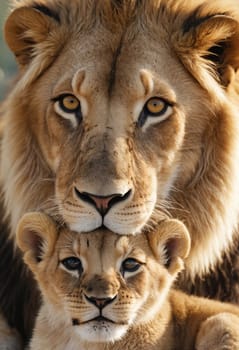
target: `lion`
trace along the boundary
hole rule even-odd
[[[99,230],[89,233],[81,234],[71,231],[65,227],[60,227],[48,216],[42,213],[26,213],[20,221],[16,235],[17,244],[23,252],[24,260],[35,277],[40,288],[43,299],[29,348],[33,350],[51,349],[63,350],[67,349],[96,350],[183,350],[218,350],[229,349],[239,350],[239,307],[197,297],[193,297],[171,289],[173,282],[183,267],[183,260],[188,254],[190,246],[190,236],[185,226],[178,220],[164,220],[158,226],[158,231],[145,233],[138,235],[119,235],[106,230]]]
[[[1,195],[0,276],[0,308],[9,325],[19,330],[25,340],[30,337],[39,302],[39,293],[32,275],[21,262],[21,255],[15,244],[15,234],[18,221],[23,214],[33,211],[44,211],[76,232],[90,232],[103,227],[119,234],[143,234],[147,229],[157,230],[157,224],[168,215],[185,223],[191,236],[191,251],[185,262],[185,270],[178,280],[178,287],[189,292],[236,303],[239,303],[238,238],[239,186],[238,177],[239,163],[238,74],[239,7],[235,1],[181,0],[17,0],[5,24],[5,40],[18,61],[19,73],[14,85],[2,105],[3,130],[1,142]]]

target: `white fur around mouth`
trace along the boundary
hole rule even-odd
[[[80,323],[77,319],[72,319],[72,324],[76,332],[81,338],[83,340],[88,342],[89,340],[94,343],[95,342],[110,342],[115,341],[121,338],[127,331],[128,327],[128,323],[116,323],[113,321],[102,316],[98,316],[94,318]]]
[[[99,323],[100,326],[101,322],[103,324],[110,323],[115,324],[115,322],[109,319],[104,317],[105,316],[98,316],[94,318],[80,323],[79,320],[75,319],[72,320],[73,325],[78,325],[89,324],[93,322],[95,323]]]

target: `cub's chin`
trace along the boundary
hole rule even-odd
[[[126,325],[116,324],[110,321],[102,319],[103,320],[93,320],[83,324],[77,325],[76,323],[75,328],[75,330],[80,337],[83,341],[92,342],[114,342],[118,340],[123,336],[124,336],[128,329],[128,325]]]

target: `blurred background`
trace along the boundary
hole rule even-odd
[[[16,65],[14,59],[14,57],[9,50],[4,41],[3,34],[3,29],[4,23],[9,12],[9,1],[5,0],[0,0],[0,102],[2,101],[11,82],[14,75],[16,71]]]

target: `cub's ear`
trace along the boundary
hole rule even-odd
[[[31,269],[41,261],[43,257],[51,254],[54,248],[55,243],[57,238],[57,229],[56,225],[52,219],[48,216],[42,213],[26,213],[19,222],[17,227],[16,238],[17,245],[24,254],[24,259]]]
[[[204,67],[213,76],[224,86],[228,86],[233,78],[237,69],[239,68],[239,48],[238,44],[239,40],[239,12],[237,21],[236,16],[225,13],[213,13],[206,7],[212,4],[206,3],[201,6],[184,20],[181,30],[174,41],[174,45],[179,56],[186,67],[197,79],[201,83],[207,84],[206,78],[198,68],[199,67]]]
[[[191,242],[189,233],[187,229],[181,221],[174,219],[170,220],[165,220],[160,223],[157,227],[157,231],[149,233],[149,241],[152,249],[154,253],[159,260],[168,270],[170,274],[174,275],[184,268],[183,261],[188,255],[190,250],[190,244]]]
[[[37,45],[45,41],[51,32],[59,23],[59,19],[57,13],[52,11],[47,7],[42,5],[36,6],[34,7],[21,7],[14,10],[10,15],[7,20],[5,24],[5,39],[9,47],[15,55],[18,63],[21,67],[27,65],[36,54],[37,49]]]

